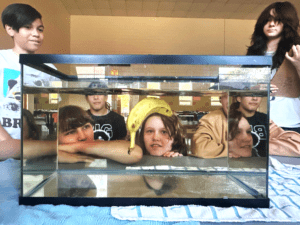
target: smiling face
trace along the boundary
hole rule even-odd
[[[20,54],[32,54],[36,52],[39,49],[43,42],[44,37],[43,30],[44,32],[44,27],[42,22],[40,18],[35,20],[30,24],[24,26],[19,29],[19,31],[13,30],[11,26],[6,25],[5,27],[8,34],[12,37],[14,41],[14,45],[15,45],[13,49],[15,53]]]
[[[80,127],[68,130],[69,131],[61,132],[59,133],[58,138],[59,144],[66,144],[75,143],[81,141],[92,141],[94,140],[94,136],[93,127],[91,123],[86,123],[86,124]]]
[[[270,12],[270,16],[269,20],[264,26],[263,31],[267,38],[270,40],[281,38],[282,33],[284,25],[284,24],[276,19],[275,11],[273,8]]]
[[[251,133],[251,128],[247,120],[246,120],[243,116],[239,122],[237,131],[235,137],[233,137],[233,139],[229,141],[229,153],[232,153],[237,156],[242,157],[250,157],[252,153],[252,147],[253,141]]]
[[[158,156],[162,156],[165,153],[172,150],[172,146],[174,139],[169,136],[168,131],[165,127],[160,117],[156,116],[153,116],[148,118],[145,124],[144,132],[143,137],[144,135],[144,141],[146,150],[148,151],[150,155]]]

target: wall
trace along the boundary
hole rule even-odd
[[[252,20],[211,19],[181,18],[157,18],[151,17],[147,18],[137,17],[112,17],[90,16],[71,16],[71,54],[165,54],[202,55],[244,55],[246,51],[246,46],[250,44],[250,39],[256,21]],[[202,98],[202,101],[196,104],[192,107],[184,107],[187,110],[213,110],[217,107],[210,107],[210,98]],[[77,96],[72,96],[67,102],[71,104],[81,104],[84,108],[88,107],[84,98]],[[182,110],[183,107],[179,107],[177,98],[173,105],[173,110]]]
[[[251,20],[198,19],[192,18],[158,18],[150,17],[146,18],[138,17],[112,17],[90,16],[71,16],[71,53],[74,54],[182,54],[225,55],[245,55],[246,47],[250,42],[250,38],[254,28],[255,21]]]

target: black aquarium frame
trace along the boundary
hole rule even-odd
[[[120,66],[127,66],[131,64],[148,64],[209,65],[238,65],[248,67],[260,67],[265,66],[271,68],[272,64],[272,56],[234,56],[190,55],[77,55],[55,54],[21,54],[19,61],[21,65],[21,83],[23,84],[23,75],[24,65],[31,67],[66,81],[74,81],[78,80],[77,76],[68,75],[60,72],[44,64],[44,63],[63,64],[90,64]],[[260,196],[252,199],[244,198],[153,198],[131,198],[123,197],[113,198],[109,197],[105,198],[71,197],[27,197],[19,196],[19,205],[26,205],[51,204],[55,205],[64,204],[75,206],[87,206],[91,205],[107,207],[110,206],[129,206],[134,205],[157,206],[186,205],[193,204],[207,206],[212,205],[220,207],[226,207],[235,206],[257,208],[270,208],[270,200],[268,197],[268,166],[269,162],[268,145],[267,147],[266,190],[266,197]],[[159,80],[178,81],[184,82],[195,81],[218,82],[219,77],[196,77],[155,77]],[[133,81],[152,80],[151,77],[129,77],[113,76],[109,77],[105,77],[117,82],[119,80],[129,80]],[[21,194],[23,193],[23,142],[21,142]],[[20,90],[23,92],[23,85]],[[23,94],[22,100],[21,105],[23,105]],[[269,111],[267,114],[269,120]],[[267,140],[269,135],[267,131]],[[269,100],[268,102],[268,110],[269,108]],[[268,98],[270,97],[268,92]]]

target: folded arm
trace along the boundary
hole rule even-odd
[[[107,141],[101,141],[97,140],[90,142],[79,142],[71,144],[67,144],[59,145],[59,155],[61,151],[72,153],[76,153],[80,152],[87,155],[94,155],[92,156],[107,158],[121,163],[128,164],[132,164],[137,162],[141,160],[143,154],[141,148],[137,145],[135,145],[134,149],[131,149],[130,154],[128,153],[130,142],[125,140]]]
[[[20,140],[15,139],[11,138],[11,137],[4,128],[0,125],[0,160],[4,160],[8,158],[19,158],[20,156],[20,147],[21,145]]]

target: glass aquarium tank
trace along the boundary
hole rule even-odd
[[[219,206],[269,207],[268,188],[268,155],[270,79],[272,61],[271,57],[259,56],[207,56],[185,55],[40,55],[20,55],[20,62],[22,66],[22,136],[21,191],[19,202],[26,205],[46,204],[93,205],[105,206],[150,205],[165,206],[183,204],[214,205]],[[29,75],[32,69],[38,71],[47,77],[42,79]],[[160,114],[168,118],[174,117],[176,122],[167,123]],[[114,121],[109,123],[106,116],[113,112],[115,116],[109,119]],[[103,122],[97,122],[97,118],[104,117]],[[155,122],[149,122],[151,118],[156,118]]]

